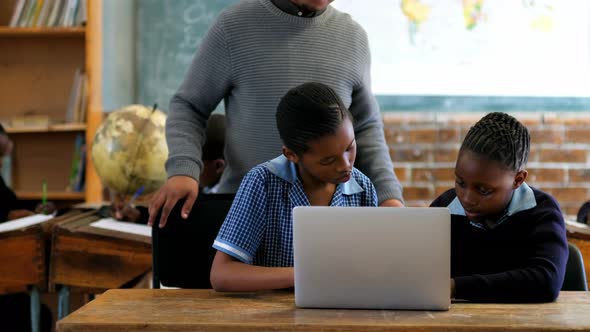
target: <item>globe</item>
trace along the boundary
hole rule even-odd
[[[140,105],[129,105],[110,113],[99,127],[95,135],[91,151],[91,157],[97,173],[103,184],[108,188],[120,194],[129,195],[134,193],[143,185],[143,193],[150,193],[162,186],[166,179],[165,162],[168,156],[168,150],[165,138],[165,125],[166,115],[159,110]]]

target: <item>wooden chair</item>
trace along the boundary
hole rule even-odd
[[[211,288],[209,277],[212,261],[216,251],[212,248],[212,244],[232,204],[235,194],[201,194],[195,203],[189,217],[185,220],[180,217],[180,210],[184,201],[178,203],[170,214],[166,226],[160,229],[157,224],[160,216],[158,216],[152,231],[153,271],[153,288],[160,288],[160,283],[167,287],[192,288]]]

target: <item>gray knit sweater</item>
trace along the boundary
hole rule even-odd
[[[207,119],[218,103],[224,99],[226,114],[226,138],[225,155],[227,166],[220,181],[219,192],[236,192],[242,178],[251,168],[280,154],[282,145],[275,122],[276,108],[281,97],[291,88],[308,81],[316,81],[329,85],[338,93],[353,115],[357,146],[357,159],[355,165],[374,182],[380,202],[392,198],[402,200],[402,188],[396,177],[384,138],[382,122],[376,102],[370,88],[370,54],[366,32],[348,15],[330,7],[320,15],[309,18],[294,16],[283,12],[272,4],[271,0],[246,0],[224,10],[210,28],[203,40],[182,84],[172,99],[166,125],[166,134],[170,157],[166,164],[168,176],[187,175],[197,179],[202,169],[201,152]]]

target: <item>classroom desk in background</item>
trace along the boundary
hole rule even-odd
[[[37,215],[0,223],[0,295],[23,292],[29,292],[30,298],[31,331],[39,331],[40,327],[41,293],[47,292],[48,249],[53,228],[58,224],[90,214],[79,211],[70,211],[58,217],[45,216]]]
[[[110,290],[58,322],[56,331],[154,331],[158,330],[185,331],[252,331],[269,330],[292,331],[395,331],[418,330],[422,332],[439,331],[586,331],[590,330],[590,292],[563,292],[555,303],[533,304],[495,304],[453,303],[449,311],[346,310],[338,309],[303,309],[294,307],[294,293],[284,291],[256,293],[217,293],[212,290],[119,289]]]
[[[15,292],[26,292],[31,286],[35,286],[41,291],[47,291],[48,250],[50,245],[50,240],[53,229],[57,224],[90,214],[79,211],[70,211],[58,217],[54,217],[37,215],[6,222],[0,223],[0,294]]]
[[[51,250],[51,260],[48,279],[48,289],[53,292],[59,291],[58,319],[69,314],[70,306],[69,299],[71,291],[88,294],[100,293],[108,289],[130,286],[151,270],[151,237],[94,227],[90,225],[102,218],[94,210],[80,217],[56,224],[52,233]]]
[[[101,292],[107,289],[123,287],[127,283],[151,270],[151,237],[93,227],[89,225],[102,218],[95,213],[86,215],[82,218],[60,223],[54,229],[51,250],[51,262],[48,286],[50,290],[55,290],[57,284],[84,289],[90,292]]]

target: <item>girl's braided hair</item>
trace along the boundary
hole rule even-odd
[[[517,172],[523,170],[527,162],[530,149],[530,136],[526,127],[515,118],[505,113],[498,112],[488,114],[478,121],[468,132],[461,146],[461,151],[468,150],[486,157],[486,158],[500,162],[508,168]]]

